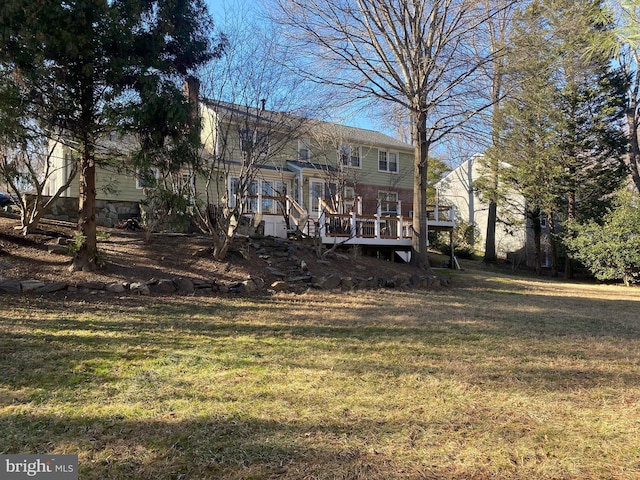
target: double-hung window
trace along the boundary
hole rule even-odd
[[[360,147],[356,147],[342,144],[340,147],[338,154],[338,160],[340,165],[353,168],[362,168],[361,159],[361,151]]]
[[[270,153],[270,139],[268,134],[255,129],[242,129],[239,131],[240,149],[243,155],[243,159],[245,162],[249,162],[268,157]]]
[[[308,139],[299,139],[298,142],[298,161],[303,162],[309,162],[311,157],[310,142]]]
[[[397,152],[389,151],[379,150],[378,165],[378,170],[383,172],[398,173],[399,169],[398,154]]]
[[[140,169],[140,168],[136,170],[136,189],[152,188],[156,186],[159,176],[159,170],[154,167],[144,169]]]

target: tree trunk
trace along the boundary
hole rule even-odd
[[[483,263],[497,263],[496,244],[495,242],[496,238],[497,207],[497,204],[492,198],[489,203],[488,210],[487,225],[485,245],[485,252],[483,260]]]
[[[551,271],[553,277],[558,277],[559,272],[558,263],[558,252],[557,243],[555,235],[556,231],[555,218],[553,213],[549,213],[547,217],[547,221],[549,226],[549,234],[551,250]]]
[[[85,143],[79,171],[79,206],[78,229],[79,233],[83,238],[82,244],[75,255],[70,269],[73,271],[91,271],[95,269],[96,265],[97,242],[96,235],[97,228],[96,221],[96,208],[95,157],[93,146]]]
[[[571,222],[575,221],[576,211],[576,197],[575,192],[570,192],[568,200],[567,229],[567,235],[570,236],[573,234],[570,228]],[[565,279],[572,279],[574,274],[573,269],[572,259],[569,253],[567,251],[565,262],[565,274],[564,272]]]
[[[532,223],[532,228],[534,236],[534,255],[535,271],[537,275],[541,275],[542,271],[541,262],[541,235],[540,214],[540,210],[541,209],[537,208],[529,213],[529,218]]]
[[[414,164],[413,220],[412,248],[411,261],[412,264],[431,272],[427,251],[428,224],[427,219],[427,183],[428,161],[429,142],[427,137],[426,114],[424,111],[417,111],[412,113],[414,120],[412,123],[413,131],[413,138],[415,143]]]
[[[626,116],[629,139],[628,165],[631,177],[638,191],[640,191],[640,143],[638,137],[638,104],[637,100],[640,87],[640,75],[636,74],[633,86],[631,92],[631,97],[630,104],[626,111]]]

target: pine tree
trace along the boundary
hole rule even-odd
[[[507,184],[522,193],[527,203],[527,214],[536,226],[541,211],[548,215],[552,230],[558,217],[573,218],[595,215],[607,207],[607,197],[617,189],[624,176],[624,165],[621,157],[624,151],[624,138],[621,123],[623,117],[625,78],[610,66],[609,57],[584,54],[595,37],[606,34],[606,26],[596,22],[601,6],[599,1],[539,0],[530,3],[517,17],[510,66],[510,81],[515,83],[514,97],[505,105],[500,146],[491,152],[512,166],[503,173]],[[553,259],[558,258],[554,243]],[[540,270],[538,250],[536,269]],[[551,266],[557,274],[557,261]]]
[[[208,34],[211,24],[203,0],[77,0],[70,2],[56,2],[48,0],[11,0],[0,9],[0,72],[11,75],[7,86],[20,85],[22,116],[41,125],[44,130],[63,129],[66,137],[78,151],[79,193],[79,209],[78,230],[84,241],[74,259],[72,269],[77,270],[93,269],[96,259],[96,194],[95,171],[100,159],[97,150],[101,139],[114,132],[129,129],[134,121],[132,113],[150,93],[159,92],[173,81],[178,84],[190,71],[209,60],[213,55]]]

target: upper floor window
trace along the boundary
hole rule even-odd
[[[361,162],[361,151],[360,147],[354,147],[347,145],[342,144],[340,147],[338,154],[338,160],[340,165],[349,167],[360,168],[362,167]]]
[[[310,146],[310,142],[306,139],[298,140],[298,161],[305,162],[309,162],[311,155]]]
[[[242,129],[239,131],[240,149],[247,159],[255,159],[261,157],[269,156],[270,146],[270,140],[268,134],[261,132],[256,129]]]
[[[398,173],[399,169],[398,156],[397,152],[386,151],[380,150],[379,153],[378,166],[378,170],[385,172]]]

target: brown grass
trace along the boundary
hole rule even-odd
[[[55,301],[28,297],[0,297],[0,413],[0,453],[79,453],[81,479],[392,479],[631,479],[640,477],[640,290],[514,278],[495,273],[467,271],[455,274],[453,288],[430,292],[371,291],[348,293],[313,293],[254,299],[210,298],[121,298],[114,304],[91,301]]]

